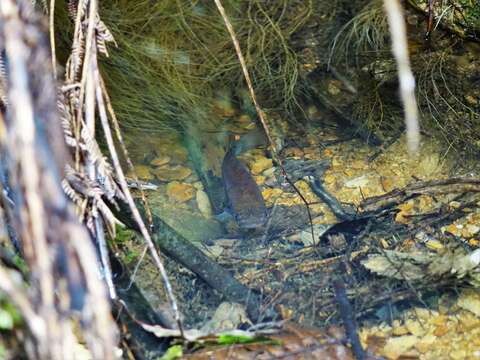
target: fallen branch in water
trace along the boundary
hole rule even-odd
[[[371,197],[365,200],[359,205],[363,212],[373,212],[390,208],[416,196],[425,195],[438,195],[456,193],[480,192],[480,179],[470,178],[449,178],[451,179],[439,180],[420,181],[409,185],[401,189],[395,189],[385,194],[379,196]]]
[[[261,301],[260,297],[233,277],[228,271],[212,260],[176,231],[157,216],[153,214],[153,220],[155,231],[151,236],[163,253],[193,272],[210,286],[231,301],[237,302],[245,305],[248,313],[252,320],[256,320],[265,314],[261,314]],[[134,229],[138,229],[129,217],[128,209],[123,209],[119,215],[126,224]]]

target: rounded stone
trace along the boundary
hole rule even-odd
[[[172,200],[176,202],[181,203],[185,202],[193,198],[195,191],[194,187],[191,184],[181,183],[177,181],[173,181],[168,184],[166,188],[166,192],[168,197]]]
[[[254,163],[251,166],[251,170],[254,175],[258,175],[262,173],[265,170],[272,167],[272,160],[268,158],[262,156],[255,159]]]
[[[135,173],[140,180],[144,180],[146,181],[153,180],[154,176],[151,172],[151,168],[147,166],[143,165],[135,165],[134,168]],[[125,175],[129,178],[134,178],[134,174],[131,172],[129,172]]]
[[[197,206],[201,213],[206,219],[211,218],[212,214],[212,210],[210,202],[208,196],[205,191],[201,190],[197,190],[196,195]]]
[[[204,190],[204,187],[202,182],[201,181],[197,181],[193,183],[193,186],[198,190]]]
[[[156,169],[152,170],[153,173],[159,180],[164,181],[183,180],[187,178],[192,172],[190,168],[180,165],[173,166],[162,166]]]
[[[284,151],[284,156],[287,157],[299,158],[303,157],[304,153],[300,148],[294,147],[289,147],[291,148],[286,148]]]
[[[168,156],[170,158],[170,162],[178,164],[181,164],[186,162],[188,158],[188,153],[186,149],[182,146],[178,144],[173,144],[166,143],[159,145],[156,149],[157,153],[162,157]]]
[[[256,183],[260,186],[264,184],[266,179],[266,177],[261,175],[259,175],[254,177]]]
[[[171,159],[169,156],[159,156],[155,158],[149,163],[153,166],[161,166],[165,165],[169,163]]]
[[[283,193],[284,192],[280,189],[276,188],[267,188],[262,191],[262,195],[265,201],[267,206],[272,206],[277,198],[279,198]]]

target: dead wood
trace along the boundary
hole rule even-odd
[[[360,204],[360,208],[365,212],[376,212],[390,208],[412,198],[422,195],[438,195],[456,193],[480,192],[480,179],[470,178],[449,178],[451,179],[440,180],[420,181],[407,186],[402,189],[396,189],[383,195],[368,198]]]
[[[335,292],[335,296],[345,329],[346,334],[352,348],[352,350],[357,360],[362,360],[366,358],[366,354],[362,347],[358,334],[357,327],[355,319],[355,315],[351,305],[348,299],[344,283],[341,278],[338,278],[333,281],[333,287]]]
[[[152,236],[153,239],[163,253],[193,272],[210,286],[221,294],[226,298],[231,301],[240,303],[246,306],[247,311],[252,320],[256,320],[265,315],[261,313],[261,301],[260,296],[256,294],[250,289],[239,282],[224,268],[212,260],[176,231],[157,216],[153,215],[154,232]],[[136,229],[128,215],[128,211],[124,209],[118,216],[131,228]]]

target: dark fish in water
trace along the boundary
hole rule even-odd
[[[234,150],[232,147],[226,154],[222,163],[222,175],[228,204],[233,215],[240,229],[245,230],[258,229],[264,225],[267,218],[267,212],[264,200],[259,188],[248,169],[234,154]]]

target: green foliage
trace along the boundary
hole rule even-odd
[[[279,341],[273,340],[265,337],[251,336],[239,335],[225,334],[221,334],[218,336],[217,343],[220,345],[232,345],[237,344],[260,343],[266,343],[274,345],[279,345],[282,343]]]
[[[422,128],[443,141],[446,151],[455,150],[474,157],[480,153],[478,134],[480,130],[480,117],[479,106],[472,101],[465,101],[468,94],[473,100],[472,77],[468,63],[473,61],[474,54],[463,53],[455,48],[451,40],[436,38],[434,48],[427,47],[423,37],[426,25],[420,20],[416,29],[411,23],[408,34],[411,66],[416,79],[416,90]],[[388,27],[381,0],[369,0],[338,32],[332,41],[329,62],[345,72],[353,71],[358,93],[352,103],[351,116],[354,121],[379,136],[396,137],[403,129],[403,111],[398,95],[397,67],[390,50]],[[434,8],[436,18],[460,36],[474,32],[476,28],[480,28],[480,18],[473,14],[480,12],[480,6],[478,2],[467,0],[454,0],[441,3],[436,1]],[[409,0],[410,4],[423,11],[427,5],[426,0]],[[464,24],[466,28],[460,29],[459,24]],[[348,67],[352,64],[356,65],[354,69]],[[437,32],[443,31],[438,27]]]
[[[13,329],[14,323],[13,319],[10,313],[3,309],[0,309],[0,330],[9,330]]]
[[[170,346],[166,353],[163,356],[158,359],[160,360],[172,360],[181,358],[183,355],[183,350],[182,345],[172,345],[174,346]]]
[[[28,267],[21,255],[17,253],[15,253],[13,257],[13,260],[15,264],[20,270],[23,274],[28,274],[29,270],[28,271]]]
[[[0,330],[12,330],[16,326],[21,325],[22,319],[20,315],[14,306],[6,299],[0,299]]]
[[[124,259],[125,262],[128,263],[132,262],[140,256],[140,253],[138,251],[130,249],[127,253]]]
[[[240,335],[228,333],[216,335],[213,340],[209,338],[208,342],[203,340],[195,344],[194,348],[199,349],[206,347],[228,346],[238,344],[244,344],[261,343],[273,345],[282,345],[281,341],[277,340],[273,340],[267,337],[261,336],[256,336]],[[183,355],[183,349],[182,345],[174,345],[169,347],[168,351],[158,360],[171,360],[181,358]]]
[[[115,246],[119,246],[121,248],[125,250],[123,259],[127,264],[137,259],[140,255],[139,251],[132,248],[132,245],[138,237],[138,234],[134,231],[117,225],[116,230],[116,234],[115,239],[110,239],[108,240],[110,248],[115,248]]]
[[[480,31],[480,3],[476,0],[450,0],[434,4],[435,8],[435,13],[437,17],[441,17],[444,22],[450,26],[463,26],[468,33],[469,30]],[[414,2],[423,5],[425,8],[427,5],[427,0],[415,0]]]
[[[118,243],[125,243],[131,241],[136,235],[135,231],[116,225],[116,231],[115,242]]]

